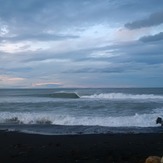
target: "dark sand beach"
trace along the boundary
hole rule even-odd
[[[33,163],[52,163],[63,162],[67,163],[76,162],[95,162],[126,163],[143,163],[146,157],[150,155],[155,155],[162,156],[163,152],[163,134],[158,133],[154,134],[109,134],[87,135],[63,135],[61,136],[57,135],[49,136],[45,135],[29,134],[13,132],[0,131],[0,162]]]

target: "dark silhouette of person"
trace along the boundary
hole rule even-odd
[[[156,120],[156,124],[161,124],[162,127],[163,125],[163,121],[161,117],[158,117]]]

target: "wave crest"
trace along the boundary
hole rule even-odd
[[[159,95],[147,94],[132,94],[116,93],[102,93],[100,94],[96,94],[88,96],[82,96],[82,98],[97,99],[103,99],[118,100],[129,100],[127,99],[132,100],[163,100],[163,96]]]
[[[77,96],[77,93],[69,92],[56,92],[52,94],[50,94],[51,97],[56,98],[80,98],[78,94]]]

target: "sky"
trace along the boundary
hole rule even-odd
[[[51,88],[74,87],[87,88],[92,87],[163,87],[163,0],[144,0],[140,1],[132,0],[0,0],[0,88]]]

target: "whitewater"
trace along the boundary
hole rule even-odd
[[[126,133],[131,132],[135,133],[148,132],[162,132],[162,129],[156,122],[157,117],[163,117],[163,88],[117,88],[79,89],[75,88],[71,89],[62,88],[64,89],[0,89],[0,129],[5,130],[45,134],[73,134],[108,133],[117,133],[121,132]]]

